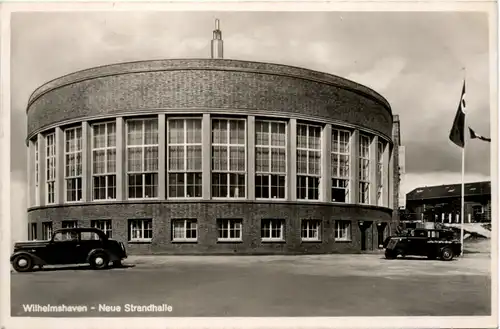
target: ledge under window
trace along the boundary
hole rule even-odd
[[[145,239],[143,240],[129,240],[128,243],[131,244],[148,244],[152,243],[152,239]]]
[[[217,243],[241,243],[244,241],[241,239],[230,239],[218,238],[217,241]]]
[[[320,239],[306,239],[302,238],[301,241],[303,243],[320,243],[323,241]]]
[[[335,239],[334,242],[337,243],[337,242],[342,243],[349,243],[353,241],[350,239]]]
[[[172,239],[171,243],[191,243],[196,244],[198,242],[197,239]]]
[[[276,239],[262,238],[261,241],[263,243],[284,243],[287,241],[284,239]]]

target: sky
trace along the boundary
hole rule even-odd
[[[448,12],[171,12],[35,12],[13,14],[11,24],[11,150],[12,194],[20,197],[12,200],[11,209],[13,218],[26,217],[26,187],[27,155],[25,141],[27,130],[26,109],[28,98],[35,88],[50,80],[69,73],[95,66],[129,61],[177,58],[209,58],[214,19],[219,17],[224,41],[224,58],[287,64],[338,75],[368,86],[384,96],[390,103],[393,113],[400,116],[402,144],[406,149],[406,169],[401,192],[405,194],[418,186],[459,183],[461,178],[461,150],[449,141],[448,136],[458,104],[465,75],[467,84],[467,122],[480,135],[490,136],[490,97],[488,16],[480,13]],[[490,143],[475,140],[470,142],[466,154],[466,181],[490,180]],[[26,227],[14,227],[12,239],[20,235],[25,238]]]

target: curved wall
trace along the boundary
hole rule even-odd
[[[376,250],[380,242],[378,236],[378,226],[382,229],[387,237],[391,218],[391,210],[386,208],[349,205],[306,204],[249,202],[205,202],[151,202],[111,204],[94,204],[54,207],[29,211],[29,223],[38,223],[39,236],[41,236],[41,223],[53,221],[53,229],[60,228],[63,220],[78,220],[78,226],[89,227],[92,220],[111,220],[113,224],[112,231],[112,238],[125,242],[129,253],[134,254],[152,253],[175,254],[194,254],[198,253],[213,254],[303,254],[355,252],[361,252],[361,228],[365,227],[365,250]],[[172,220],[180,218],[192,218],[197,220],[198,238],[196,242],[172,242]],[[242,219],[242,242],[217,242],[218,233],[217,219]],[[147,219],[153,219],[153,238],[151,242],[129,242],[128,219]],[[261,219],[275,218],[284,220],[284,241],[263,242],[261,238]],[[302,241],[301,236],[301,223],[302,219],[315,219],[320,221],[320,241]],[[351,239],[346,241],[335,240],[335,220],[349,221]]]
[[[124,115],[128,113],[149,113],[156,110],[175,111],[184,110],[189,111],[200,109],[232,112],[239,110],[249,112],[259,111],[270,115],[315,117],[320,119],[339,121],[373,130],[387,137],[391,137],[392,117],[390,107],[387,101],[370,89],[345,79],[322,73],[282,65],[222,60],[167,60],[163,61],[120,64],[78,72],[51,82],[37,89],[30,99],[28,109],[28,137],[50,126],[67,121],[103,116]]]

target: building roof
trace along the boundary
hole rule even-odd
[[[451,184],[449,185],[442,185],[419,187],[406,194],[406,200],[420,200],[441,198],[454,197],[461,197],[461,184]],[[466,183],[464,187],[465,191],[465,196],[491,195],[491,181],[482,181],[480,182]]]

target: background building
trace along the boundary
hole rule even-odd
[[[212,58],[144,61],[110,65],[79,71],[51,81],[35,90],[28,103],[29,189],[28,227],[30,239],[48,239],[53,230],[61,227],[90,226],[101,228],[114,238],[127,243],[129,253],[316,253],[353,252],[376,249],[395,226],[399,186],[398,170],[399,118],[393,119],[390,106],[384,98],[369,88],[339,77],[315,71],[282,65],[222,59],[223,40],[217,23],[212,42]]]
[[[461,199],[461,184],[454,184],[450,185],[445,185],[424,187],[420,187],[413,190],[406,195],[407,212],[405,216],[405,220],[416,221],[447,223],[460,223]],[[485,222],[491,222],[491,181],[483,181],[465,184],[465,195],[464,199],[465,209],[464,223]]]

